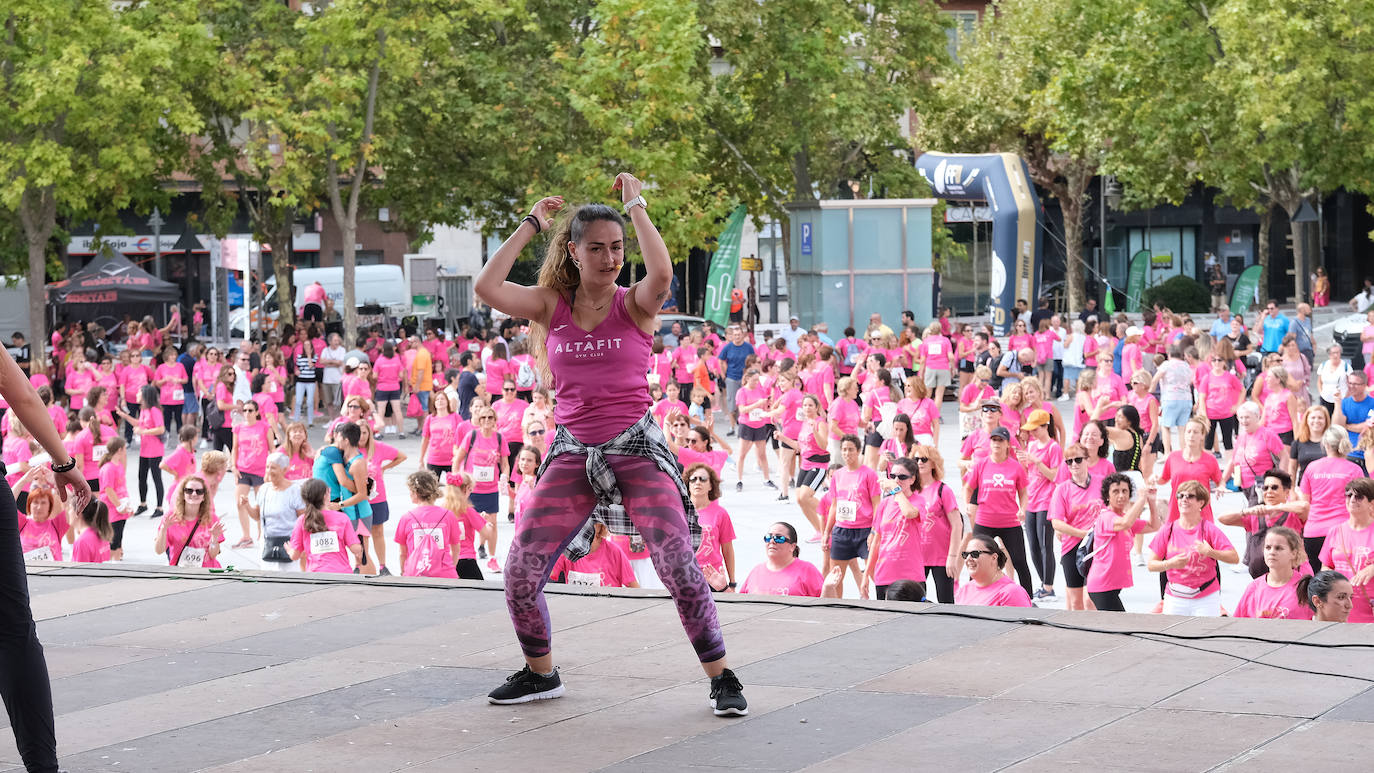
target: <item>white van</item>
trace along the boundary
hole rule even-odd
[[[355,306],[377,305],[382,307],[385,315],[398,318],[411,313],[411,296],[402,268],[393,264],[355,266]],[[304,288],[317,281],[324,287],[327,296],[335,301],[336,307],[343,306],[343,267],[336,267],[296,269],[293,274],[295,308],[299,311],[303,306]],[[263,330],[275,330],[278,324],[277,285],[275,276],[268,280],[266,294],[260,305],[268,312],[262,323]],[[258,320],[258,309],[256,303],[250,313],[242,308],[234,309],[230,315],[231,335],[241,336],[244,331],[256,327]],[[375,319],[359,317],[359,324],[367,324]]]

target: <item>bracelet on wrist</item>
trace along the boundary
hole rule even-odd
[[[543,226],[538,217],[534,216],[532,213],[522,218],[522,222],[530,222],[535,229],[537,234],[542,233]]]

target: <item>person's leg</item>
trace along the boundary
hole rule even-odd
[[[554,563],[589,516],[597,501],[586,478],[585,456],[565,455],[554,460],[540,478],[517,527],[504,570],[507,607],[522,651],[531,671],[547,674],[553,669],[549,615],[543,592]]]
[[[803,485],[797,491],[797,501],[804,517],[816,532],[820,532],[822,524],[818,516],[819,502],[811,486]]]
[[[627,456],[610,456],[627,513],[645,540],[656,571],[675,601],[682,625],[708,676],[717,676],[726,668],[724,644],[711,591],[695,558],[682,501],[677,485],[648,458]]]
[[[939,603],[952,604],[954,600],[953,580],[948,574],[944,566],[927,566],[926,570],[930,578],[930,582],[933,586]]]
[[[1022,529],[1017,527],[1008,527],[988,530],[995,536],[1001,538],[1008,554],[1010,561],[1018,575],[1017,580],[1029,596],[1033,594],[1030,568],[1027,560],[1025,543]]]
[[[149,473],[152,477],[157,500],[156,507],[156,511],[162,511],[165,500],[164,484],[160,467],[163,457],[157,457],[140,460],[148,462]]]
[[[124,438],[127,445],[132,445],[134,437],[134,423],[122,420],[121,421],[124,425]],[[140,403],[126,403],[126,411],[131,417],[138,418],[140,410]]]
[[[1121,594],[1121,590],[1112,590],[1114,591],[1090,592],[1089,595],[1096,609],[1102,611],[1124,612],[1125,610],[1120,598]]]
[[[889,585],[874,585],[874,599],[881,601],[886,601],[886,592]]]
[[[1053,592],[1056,576],[1056,544],[1052,522],[1048,516],[1048,512],[1036,513],[1036,519],[1039,529],[1039,546],[1041,558],[1041,562],[1045,569],[1045,574],[1041,575],[1042,583],[1048,591]]]
[[[1046,580],[1046,571],[1043,561],[1044,552],[1041,545],[1041,537],[1040,518],[1042,514],[1028,511],[1023,527],[1031,563],[1037,575],[1041,580],[1042,585],[1051,586],[1052,580]]]
[[[139,504],[136,513],[142,513],[147,508],[147,498],[148,488],[146,460],[140,456],[138,464],[138,482]]]
[[[765,482],[771,482],[771,477],[766,452],[766,442],[763,440],[757,440],[753,442],[755,452],[756,460],[760,470],[762,471]]]
[[[1222,441],[1226,450],[1229,451],[1233,449],[1233,440],[1238,428],[1238,420],[1236,416],[1232,416],[1219,420],[1222,436]]]
[[[48,669],[31,611],[27,581],[17,523],[18,512],[10,487],[0,481],[0,559],[3,563],[0,569],[0,689],[19,753],[28,770],[50,773],[58,770],[54,717]]]
[[[743,467],[747,457],[747,453],[753,442],[740,438],[739,445],[736,455],[737,490],[742,490]]]
[[[1325,536],[1318,536],[1316,537],[1304,537],[1304,547],[1313,573],[1321,571],[1321,564],[1320,553],[1324,546]]]
[[[238,515],[241,526],[242,541],[246,542],[251,540],[250,517],[246,506],[241,504],[237,504]],[[251,486],[243,483],[239,483],[236,488],[236,504],[244,497],[250,494],[253,490]]]

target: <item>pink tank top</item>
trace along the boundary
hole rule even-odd
[[[592,331],[582,330],[573,321],[570,305],[560,296],[552,317],[546,343],[550,368],[556,383],[555,421],[568,429],[581,443],[593,445],[606,442],[640,419],[650,407],[651,402],[645,377],[652,346],[652,337],[640,329],[631,318],[624,301],[628,288],[618,288],[609,315]]]

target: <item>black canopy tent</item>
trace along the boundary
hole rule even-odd
[[[170,317],[171,307],[181,301],[181,291],[177,285],[157,278],[137,266],[121,254],[107,254],[99,257],[66,279],[47,285],[48,306],[53,325],[68,319],[97,323],[109,330],[127,313],[134,321],[151,314],[161,325]]]

